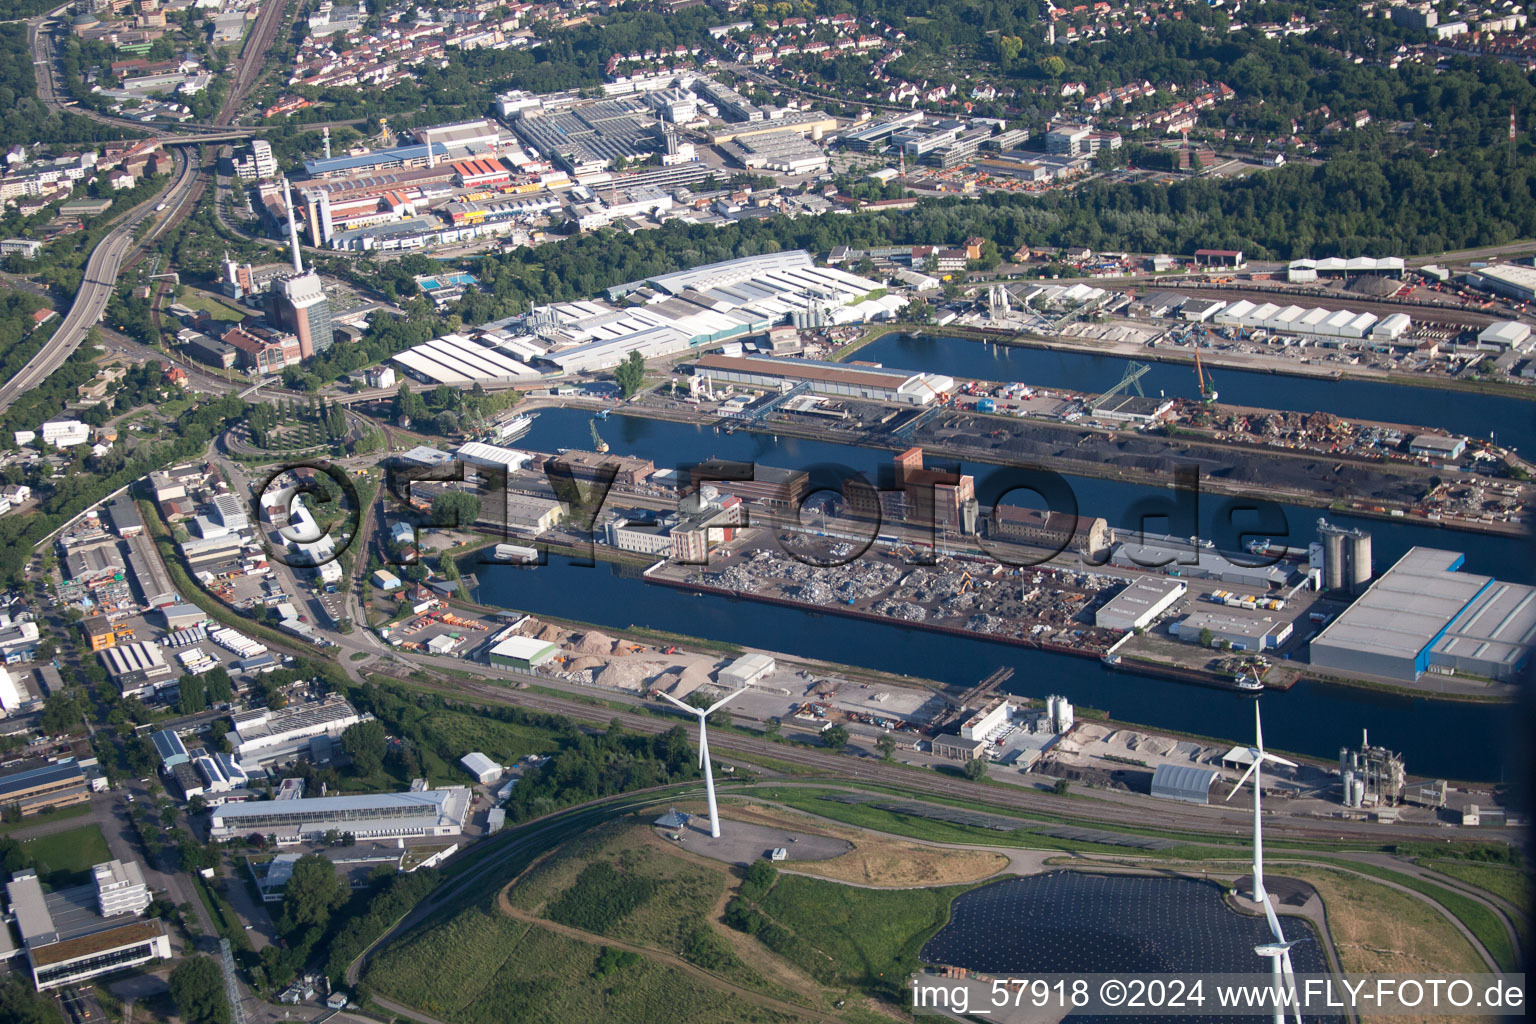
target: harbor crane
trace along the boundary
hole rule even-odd
[[[1140,380],[1151,368],[1149,364],[1129,362],[1121,379],[1114,387],[1088,402],[1088,412],[1095,412],[1112,398],[1130,389],[1134,389],[1137,395],[1145,397],[1145,393],[1141,387]]]
[[[610,446],[601,436],[598,431],[596,421],[592,420],[589,424],[595,450],[599,453],[606,453],[610,450]]]
[[[1197,343],[1194,358],[1200,401],[1207,406],[1213,405],[1218,400],[1218,393],[1214,384],[1214,379],[1204,372]]]

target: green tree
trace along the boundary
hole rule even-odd
[[[1004,35],[999,37],[997,44],[1001,62],[1006,66],[1018,58],[1022,50],[1023,42],[1019,36]]]
[[[220,968],[211,957],[194,956],[183,960],[171,973],[169,981],[170,992],[179,1016],[189,1024],[229,1024],[231,1017]]]
[[[1200,645],[1208,648],[1212,646],[1213,640],[1213,634],[1209,628],[1201,628],[1198,639]]]
[[[987,777],[989,762],[983,757],[976,757],[966,762],[963,769],[964,775],[974,781],[979,781]]]
[[[207,699],[210,704],[221,704],[231,700],[233,693],[232,681],[227,670],[221,666],[211,670],[203,676]]]
[[[435,498],[432,505],[431,524],[435,526],[470,528],[478,520],[481,509],[481,502],[477,496],[461,491],[446,491]]]
[[[894,736],[887,732],[882,734],[876,741],[876,747],[882,758],[888,761],[892,759],[897,748],[897,742]]]
[[[343,733],[341,739],[342,748],[351,759],[353,772],[363,776],[371,775],[379,770],[383,763],[387,748],[387,736],[383,724],[376,719],[351,725]]]
[[[279,927],[285,934],[309,927],[324,928],[329,921],[332,913],[346,901],[349,893],[347,885],[337,874],[334,863],[320,854],[309,854],[302,857],[295,863],[291,878],[285,888],[283,906]]]
[[[184,674],[179,681],[178,711],[185,716],[205,710],[208,706],[208,701],[205,683],[201,677],[190,674]]]
[[[639,391],[644,382],[645,370],[645,361],[638,351],[630,352],[629,357],[614,370],[614,378],[625,398],[630,397]]]
[[[1066,63],[1062,57],[1054,55],[1048,55],[1040,59],[1037,63],[1039,70],[1050,78],[1058,78],[1066,71]]]
[[[821,733],[823,745],[835,751],[839,751],[846,747],[850,739],[850,733],[846,726],[836,725]]]

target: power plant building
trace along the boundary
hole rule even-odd
[[[329,302],[319,275],[311,270],[298,274],[275,279],[268,294],[268,311],[273,323],[298,338],[301,359],[323,353],[331,347],[334,337]]]
[[[1346,675],[1362,675],[1411,683],[1426,672],[1472,675],[1502,681],[1513,680],[1527,663],[1532,643],[1536,641],[1536,588],[1459,572],[1466,556],[1459,552],[1415,546],[1311,641],[1310,661],[1315,667]]]

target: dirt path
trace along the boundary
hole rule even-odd
[[[695,965],[669,952],[582,930],[540,918],[514,907],[508,898],[509,886],[503,888],[497,898],[498,909],[511,918],[537,926],[588,945],[607,946],[631,952],[676,968],[709,987],[795,1018],[810,1019],[839,1024],[839,1018],[812,1007],[789,1003],[742,987]]]

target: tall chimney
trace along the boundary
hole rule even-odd
[[[327,160],[331,159],[332,155],[330,132],[329,126],[325,126],[323,130],[324,156]]]
[[[295,274],[303,274],[300,246],[295,213],[291,198],[290,185],[288,179],[284,176],[283,183],[285,206],[287,212],[293,267]]]

